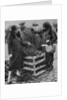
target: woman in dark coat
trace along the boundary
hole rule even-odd
[[[11,32],[9,41],[8,45],[9,53],[10,56],[12,53],[12,57],[10,57],[10,62],[9,71],[8,78],[8,82],[10,82],[11,74],[12,71],[21,69],[22,67],[23,69],[23,62],[25,55],[25,53],[23,51],[23,47],[22,46],[24,45],[21,45],[21,38],[19,33],[17,33],[16,28],[16,27],[14,24],[11,28]]]

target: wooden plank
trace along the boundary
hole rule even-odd
[[[35,59],[39,57],[45,56],[45,52],[40,55],[32,56],[28,56],[24,58],[26,59]]]
[[[35,59],[33,59],[33,62],[34,74],[36,74],[35,65]]]
[[[34,62],[36,66],[37,64],[42,62],[45,61],[45,57],[37,61],[31,62],[24,61],[24,64],[33,66]],[[34,58],[33,60],[35,60]]]
[[[46,72],[46,70],[42,70],[37,73],[33,74],[33,76],[37,76],[45,72]]]
[[[23,68],[26,70],[33,71],[34,73],[34,69],[33,68],[25,67]]]
[[[47,65],[43,65],[38,67],[37,66],[36,71],[46,66]]]
[[[44,58],[40,60],[35,62],[35,66],[36,65],[46,60],[44,59],[46,58]]]
[[[24,61],[24,64],[33,66],[33,62],[30,62]]]

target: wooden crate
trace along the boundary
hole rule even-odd
[[[24,69],[30,71],[34,72],[33,73],[33,76],[37,76],[41,74],[45,71],[45,65],[46,67],[45,60],[45,53],[41,53],[41,55],[33,56],[29,56],[25,57],[24,64]]]

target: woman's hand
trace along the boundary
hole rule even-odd
[[[9,57],[10,59],[12,56],[12,54],[10,54]]]

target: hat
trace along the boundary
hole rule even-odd
[[[17,26],[15,25],[14,24],[11,28],[12,31],[16,31],[17,30]]]
[[[46,31],[52,28],[51,27],[51,26],[49,22],[45,22],[44,24],[43,22],[43,27],[45,30]]]

